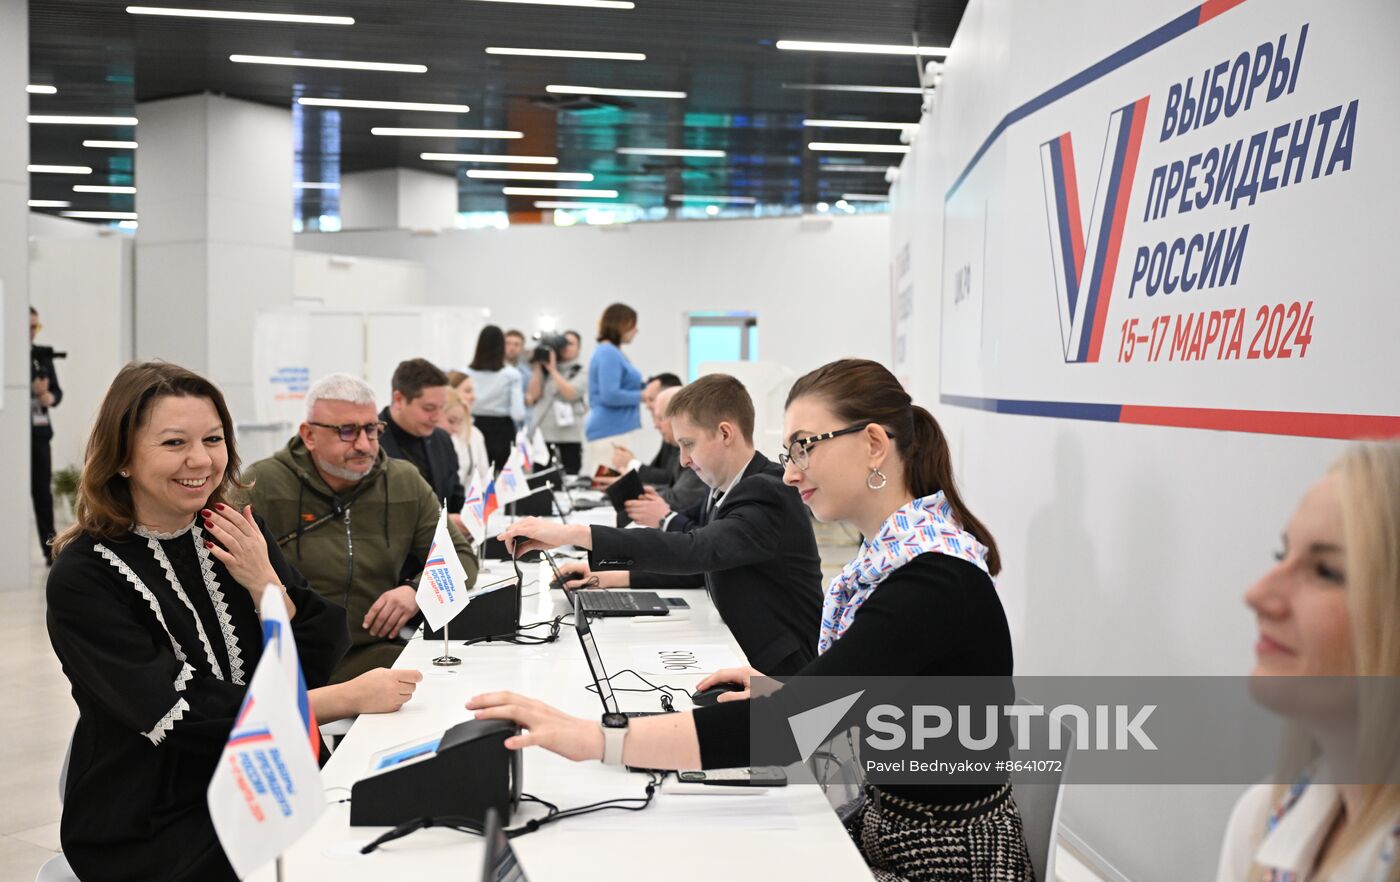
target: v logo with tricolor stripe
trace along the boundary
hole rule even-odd
[[[1041,145],[1041,160],[1062,342],[1066,362],[1098,362],[1111,293],[1142,138],[1149,99],[1144,97],[1111,113],[1105,143],[1086,226],[1082,214],[1072,140],[1068,132]]]

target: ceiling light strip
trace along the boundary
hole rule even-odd
[[[627,52],[539,49],[503,47],[486,47],[485,52],[492,55],[538,57],[571,58],[602,60],[645,61],[647,56],[643,53]]]
[[[848,53],[923,56],[947,56],[949,51],[947,47],[932,47],[891,44],[876,44],[793,40],[778,40],[775,45],[777,49],[792,51],[818,51]]]
[[[27,166],[28,173],[65,174],[92,174],[92,168],[84,166],[49,165],[45,164],[31,164]]]
[[[239,63],[301,67],[367,70],[386,72],[425,73],[428,69],[426,65],[397,63],[291,57],[233,54],[228,57],[231,62]]]
[[[269,22],[334,25],[354,25],[356,20],[350,17],[283,13],[269,13],[165,7],[135,6],[126,6],[126,12],[135,15]]]
[[[486,2],[509,3],[532,5],[561,6],[623,10],[630,10],[635,8],[635,3],[630,0],[476,0],[476,2]]]
[[[135,194],[137,189],[133,186],[86,185],[73,185],[73,192],[88,193],[127,194]]]
[[[470,111],[469,105],[399,101],[301,97],[296,101],[304,106],[356,109],[374,109],[453,113],[466,113]]]
[[[624,155],[659,156],[670,157],[721,158],[727,156],[726,151],[710,149],[683,149],[661,148],[617,148],[616,153]]]
[[[370,134],[378,136],[410,137],[467,138],[498,139],[516,139],[523,138],[523,132],[504,130],[413,128],[391,127],[373,127]]]
[[[137,117],[97,116],[51,115],[39,115],[31,114],[26,117],[26,121],[31,124],[93,125],[137,126],[138,121]]]
[[[557,165],[558,161],[557,157],[535,156],[523,156],[504,154],[479,154],[424,152],[419,157],[424,160],[464,163],[504,164]]]
[[[686,203],[715,203],[738,204],[754,204],[758,201],[755,197],[741,196],[681,194],[668,197],[670,201]]]
[[[619,191],[611,189],[583,189],[506,186],[502,191],[505,196],[556,196],[586,198],[617,198]]]
[[[904,145],[870,144],[830,142],[812,142],[807,145],[809,149],[817,151],[857,152],[880,153],[893,153],[906,154],[910,152],[911,147]]]
[[[80,211],[63,211],[62,215],[75,218],[100,219],[125,220],[137,220],[137,212]]]
[[[588,173],[521,171],[513,170],[489,170],[471,169],[466,172],[466,176],[471,179],[498,180],[568,181],[579,182],[590,182],[594,180],[594,174]]]
[[[796,84],[783,84],[782,88],[789,90],[872,93],[889,94],[904,94],[919,95],[923,94],[923,89],[919,87],[886,86],[843,84],[817,84],[800,83]]]
[[[547,93],[559,94],[630,97],[666,98],[671,99],[683,99],[687,97],[687,93],[682,91],[646,90],[594,87],[570,85],[546,85]]]
[[[99,140],[84,140],[81,144],[85,147],[94,148],[117,149],[137,149],[139,143],[134,141]]]
[[[881,130],[917,131],[919,127],[918,122],[883,122],[852,120],[818,119],[804,119],[802,123],[803,127],[826,128],[843,128]]]

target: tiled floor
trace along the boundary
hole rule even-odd
[[[50,647],[45,626],[43,585],[47,572],[35,546],[27,588],[0,593],[0,680],[0,794],[0,880],[23,882],[33,879],[41,866],[59,850],[58,822],[62,811],[57,788],[59,772],[77,714],[58,663]]]

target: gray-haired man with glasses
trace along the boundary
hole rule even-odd
[[[335,373],[316,382],[306,394],[307,417],[285,448],[245,470],[254,508],[266,521],[286,555],[322,596],[346,607],[353,645],[331,680],[343,683],[372,668],[392,665],[405,644],[397,635],[417,613],[416,585],[429,552],[442,503],[411,461],[389,458],[379,446],[386,427],[379,417],[371,387],[360,378]],[[455,548],[472,583],[479,567],[469,543],[449,524]]]

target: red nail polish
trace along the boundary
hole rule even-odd
[[[214,547],[213,543],[211,542],[206,541],[205,544],[206,549],[213,549]]]
[[[219,511],[223,511],[225,507],[223,504],[219,503],[214,507]]]
[[[206,509],[200,511],[200,515],[206,519],[212,516],[212,512]]]

